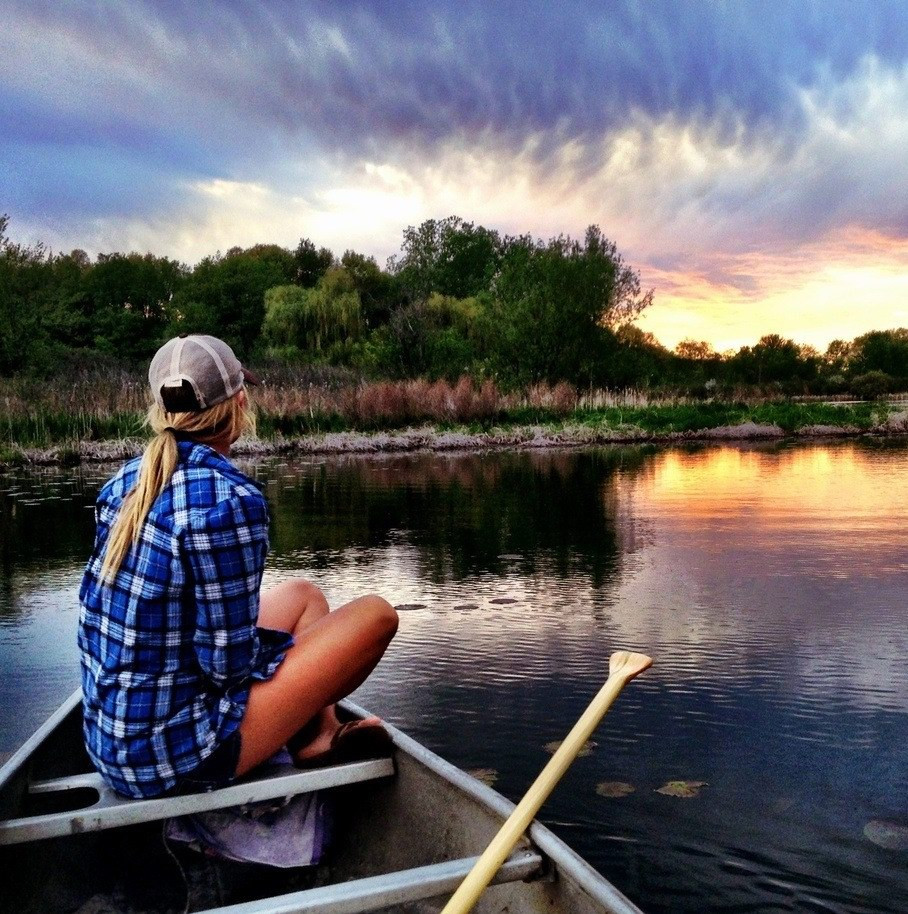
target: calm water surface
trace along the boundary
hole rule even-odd
[[[908,448],[882,444],[846,443],[787,446],[633,449],[278,461],[242,465],[265,486],[274,518],[267,584],[301,573],[318,582],[335,605],[368,590],[383,593],[401,608],[401,634],[357,699],[464,769],[494,769],[497,789],[516,800],[548,759],[544,744],[563,737],[607,675],[607,657],[616,647],[644,650],[656,665],[627,688],[598,731],[591,754],[576,761],[541,817],[647,912],[908,912],[908,849],[881,847],[864,835],[870,821],[908,828]],[[77,683],[75,639],[78,583],[93,531],[91,503],[110,467],[11,473],[0,478],[0,750],[12,750]],[[697,795],[686,799],[656,792],[670,781],[704,782]],[[597,794],[602,782],[623,782],[634,789],[620,798]]]

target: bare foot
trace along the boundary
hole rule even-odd
[[[335,706],[331,705],[325,708],[294,735],[287,743],[287,747],[293,757],[298,761],[329,750],[335,734],[340,727],[340,723],[336,715]]]

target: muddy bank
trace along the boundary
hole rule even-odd
[[[288,439],[279,437],[264,440],[240,440],[232,450],[236,456],[252,457],[279,454],[332,454],[483,450],[582,446],[600,444],[677,443],[687,441],[738,441],[839,438],[868,436],[887,437],[908,435],[908,409],[893,414],[884,422],[867,429],[846,426],[812,425],[787,431],[777,425],[749,422],[681,432],[651,433],[637,427],[603,428],[566,424],[558,427],[526,426],[490,430],[486,432],[446,431],[427,426],[390,432],[337,432]],[[70,465],[82,462],[109,462],[120,461],[141,454],[145,439],[128,438],[116,441],[81,442],[76,446],[60,446],[43,449],[14,447],[8,450],[0,465],[9,467],[19,464],[44,465]]]

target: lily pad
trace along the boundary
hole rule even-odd
[[[893,822],[880,820],[871,820],[864,826],[863,833],[867,839],[881,847],[891,850],[908,850],[908,827]]]
[[[452,607],[453,610],[458,611],[470,611],[475,610],[479,608],[478,604],[472,603],[465,603],[461,604],[458,604]]]
[[[708,786],[708,782],[675,780],[677,781],[670,781],[655,791],[661,794],[682,798],[692,798],[698,796],[703,787]]]
[[[490,599],[490,603],[496,605],[503,605],[514,604],[520,601],[514,598],[503,597],[498,598]]]
[[[491,768],[476,768],[474,769],[469,769],[465,772],[487,786],[493,786],[497,780],[499,775],[498,770]]]
[[[417,603],[405,603],[403,604],[399,604],[394,608],[398,611],[409,611],[425,609],[427,604]]]
[[[620,798],[629,795],[635,791],[635,787],[629,783],[617,781],[605,781],[597,784],[596,789],[597,795],[610,798]]]
[[[594,741],[590,740],[585,743],[577,754],[577,757],[580,758],[589,756],[598,744]],[[544,745],[544,749],[550,754],[554,754],[561,746],[564,741],[552,741]]]

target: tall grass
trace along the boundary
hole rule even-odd
[[[425,380],[361,382],[344,372],[293,372],[275,370],[266,376],[267,382],[252,393],[259,415],[259,434],[265,438],[344,430],[389,430],[427,422],[442,428],[460,426],[486,428],[496,425],[570,422],[581,425],[614,428],[630,425],[652,434],[687,432],[748,421],[775,424],[788,431],[810,424],[847,425],[868,429],[875,422],[874,406],[865,403],[852,406],[783,401],[761,398],[703,401],[681,395],[634,390],[578,392],[568,384],[539,384],[519,393],[503,392],[490,380],[478,384],[465,376],[455,383]],[[44,383],[22,378],[0,379],[0,446],[41,447],[132,437],[143,434],[142,426],[148,395],[144,377],[113,369],[76,372],[70,377]]]
[[[125,438],[140,434],[146,406],[146,387],[137,377],[124,371],[106,370],[102,371],[80,371],[66,378],[58,378],[51,382],[22,378],[0,379],[0,442],[25,446],[47,446],[58,443]]]
[[[145,413],[125,413],[119,412],[106,416],[82,410],[74,414],[47,411],[39,408],[25,415],[4,414],[0,420],[0,434],[4,443],[30,447],[45,447],[53,444],[120,439],[143,435],[142,424]]]

